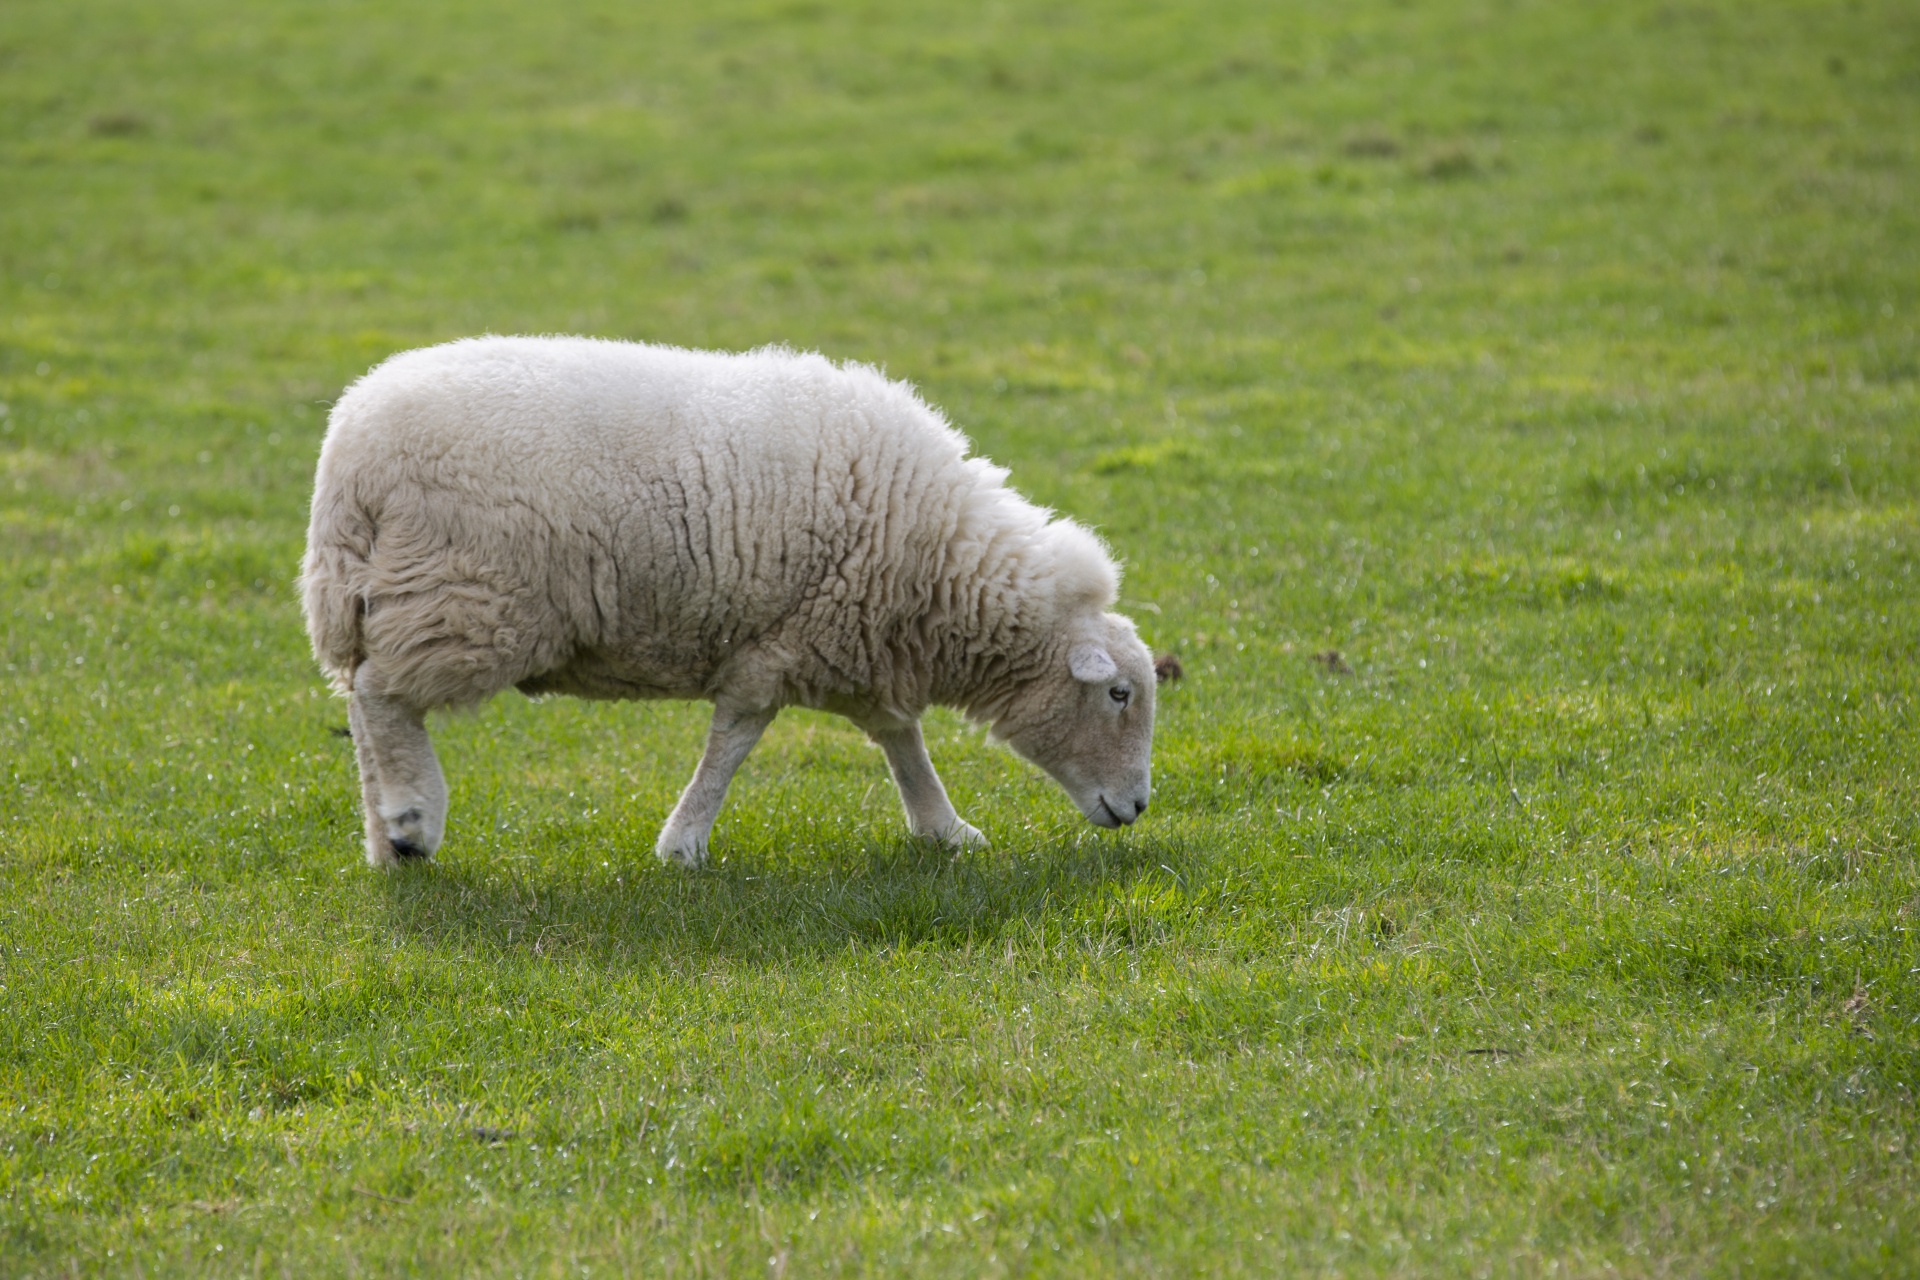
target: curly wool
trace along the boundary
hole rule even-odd
[[[913,721],[928,704],[954,705],[989,720],[1008,693],[1054,657],[1062,629],[1114,601],[1119,572],[1094,534],[1025,500],[908,386],[867,367],[772,347],[735,355],[593,339],[479,337],[398,355],[367,374],[336,403],[320,458],[302,586],[315,655],[337,689],[348,692],[365,661],[381,670],[386,695],[419,709],[476,703],[507,687],[603,698],[695,698],[834,709],[864,723]]]

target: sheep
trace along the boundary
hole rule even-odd
[[[484,336],[397,354],[354,383],[333,406],[318,463],[300,590],[314,655],[335,691],[346,697],[363,794],[366,858],[377,867],[431,857],[443,841],[449,794],[424,724],[428,711],[474,706],[505,689],[606,699],[703,699],[715,707],[704,755],[655,843],[661,861],[700,866],[731,778],[781,708],[795,704],[845,715],[883,750],[912,834],[962,848],[986,842],[955,810],[929,758],[918,721],[929,705],[955,707],[1053,777],[1090,821],[1110,829],[1133,823],[1148,806],[1156,668],[1130,620],[1114,612],[1119,569],[1094,533],[1027,501],[910,387],[869,367],[775,347],[735,354],[585,338]]]

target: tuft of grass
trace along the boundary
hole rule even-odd
[[[1421,177],[1432,180],[1447,181],[1472,177],[1481,172],[1482,164],[1471,147],[1462,143],[1451,143],[1435,147],[1419,158],[1415,172]]]
[[[151,130],[151,124],[143,114],[130,111],[111,111],[92,116],[87,122],[87,132],[98,137],[129,137],[144,134]]]
[[[1391,158],[1400,155],[1403,149],[1400,140],[1392,133],[1376,126],[1358,129],[1347,134],[1342,143],[1342,151],[1349,156],[1365,158]]]

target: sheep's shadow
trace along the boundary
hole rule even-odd
[[[1185,857],[1156,839],[1062,838],[1016,852],[986,850],[955,857],[936,846],[910,841],[759,855],[735,853],[716,865],[692,872],[645,863],[588,874],[569,867],[546,870],[534,859],[407,868],[392,877],[386,894],[391,925],[398,935],[457,947],[575,959],[617,967],[721,957],[767,962],[860,946],[967,945],[999,938],[1010,928],[1058,928],[1072,919],[1079,904]]]

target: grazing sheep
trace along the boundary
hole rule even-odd
[[[956,706],[1054,777],[1091,821],[1108,828],[1132,823],[1149,803],[1154,663],[1127,618],[1105,611],[1117,596],[1118,570],[1093,533],[1027,502],[908,386],[863,367],[773,347],[737,355],[589,339],[482,337],[399,354],[350,387],[333,409],[318,466],[301,587],[312,648],[335,689],[348,697],[365,810],[367,859],[376,866],[432,855],[442,841],[448,793],[423,723],[428,710],[476,704],[506,688],[600,698],[705,698],[716,706],[705,754],[656,842],[661,859],[699,865],[731,777],[782,706],[800,704],[846,715],[884,750],[913,834],[961,846],[985,842],[954,810],[928,757],[917,722],[928,705]]]

